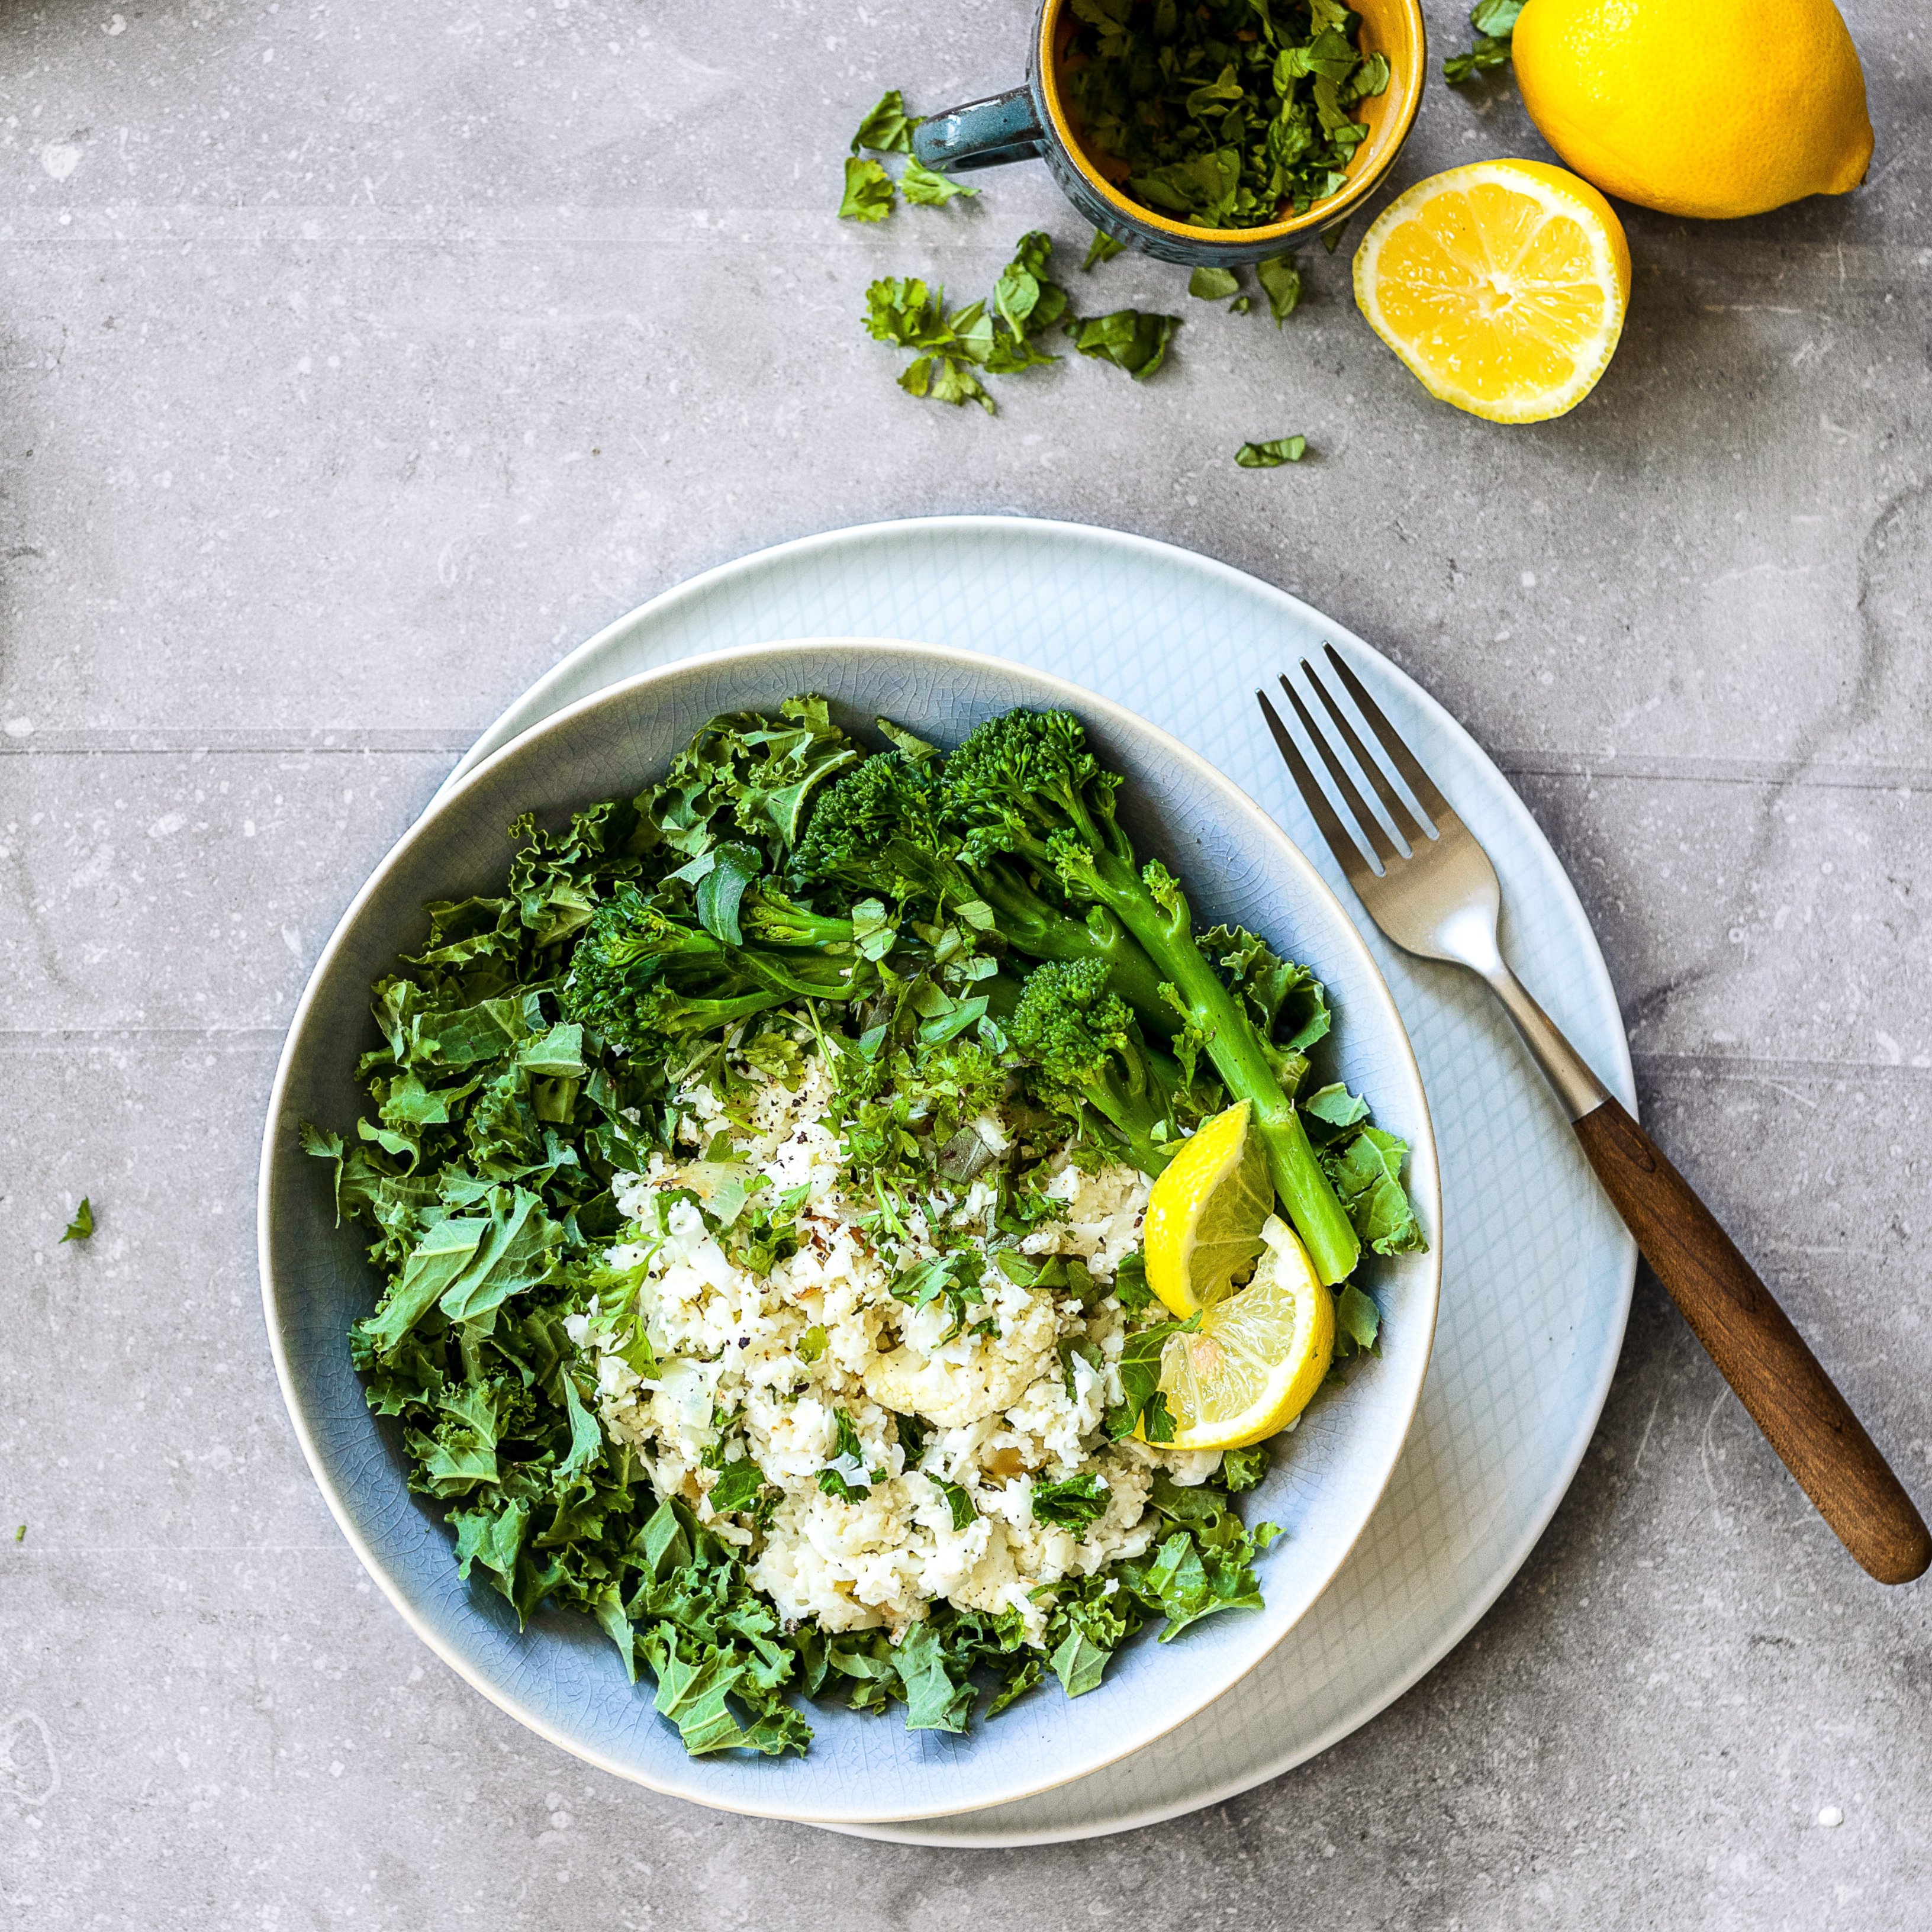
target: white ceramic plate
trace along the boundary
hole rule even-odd
[[[1444,1177],[1445,1270],[1433,1362],[1407,1449],[1371,1524],[1327,1593],[1240,1688],[1147,1748],[1075,1783],[1021,1802],[944,1819],[848,1828],[909,1842],[993,1846],[1089,1837],[1157,1821],[1232,1797],[1327,1748],[1397,1698],[1461,1640],[1516,1571],[1563,1497],[1595,1425],[1621,1345],[1634,1271],[1635,1247],[1598,1191],[1565,1120],[1485,994],[1459,976],[1400,956],[1358,918],[1402,1012],[1425,1076]],[[1492,854],[1508,898],[1504,944],[1522,976],[1626,1106],[1635,1096],[1624,1029],[1601,956],[1570,884],[1524,806],[1469,736],[1411,680],[1350,633],[1270,585],[1186,551],[1118,532],[1034,520],[980,516],[881,524],[798,540],[718,568],[664,593],[574,652],[507,711],[458,767],[452,781],[534,722],[611,682],[694,653],[777,636],[902,634],[1026,661],[1103,693],[1175,734],[1270,808],[1354,910],[1265,736],[1251,692],[1329,640],[1343,650]]]

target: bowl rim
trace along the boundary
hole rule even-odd
[[[1413,42],[1413,71],[1390,56],[1390,109],[1351,160],[1344,187],[1303,211],[1252,228],[1232,230],[1209,229],[1177,220],[1128,196],[1095,166],[1061,97],[1056,44],[1067,0],[1045,0],[1037,21],[1034,55],[1040,95],[1054,134],[1082,178],[1120,220],[1138,224],[1162,237],[1210,247],[1270,244],[1326,228],[1358,208],[1389,172],[1413,128],[1427,83],[1428,64],[1426,26],[1419,0],[1372,0],[1373,16],[1364,16],[1364,31],[1386,32],[1385,15],[1400,18]],[[1358,172],[1354,162],[1370,148],[1365,165]]]
[[[1411,1144],[1408,1184],[1436,1238],[1424,1254],[1401,1258],[1420,1270],[1428,1330],[1400,1423],[1354,1531],[1299,1614],[1304,1616],[1340,1571],[1381,1502],[1411,1435],[1430,1366],[1440,1306],[1443,1229],[1439,1158],[1427,1095],[1408,1032],[1377,962],[1340,901],[1289,836],[1252,796],[1202,755],[1129,707],[1051,673],[990,653],[885,637],[820,636],[767,640],[689,655],[606,685],[539,720],[481,761],[456,784],[434,794],[358,888],[316,956],[284,1035],[266,1106],[257,1179],[256,1245],[265,1325],[284,1406],[313,1480],[358,1561],[416,1636],[466,1684],[526,1729],[596,1768],[656,1792],[733,1814],[810,1824],[884,1823],[952,1815],[1028,1798],[1098,1771],[1151,1744],[1237,1688],[1296,1626],[1293,1618],[1214,1690],[1172,1712],[1158,1727],[1062,1773],[1028,1780],[997,1797],[976,1796],[957,1806],[906,1811],[800,1805],[795,1802],[750,1804],[669,1784],[584,1743],[524,1699],[490,1681],[425,1620],[365,1539],[347,1499],[330,1477],[298,1393],[284,1335],[283,1296],[274,1250],[273,1189],[279,1164],[290,1157],[288,1137],[280,1131],[302,1039],[323,982],[373,898],[453,806],[508,764],[600,707],[692,672],[726,671],[808,647],[880,657],[913,658],[970,672],[992,667],[1035,686],[1061,706],[1150,734],[1160,756],[1184,766],[1246,818],[1278,860],[1329,907],[1345,944],[1352,948],[1411,1084],[1420,1131]]]

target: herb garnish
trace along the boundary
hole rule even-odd
[[[844,194],[838,212],[840,218],[873,223],[888,218],[896,206],[896,193],[902,191],[908,202],[925,206],[944,206],[958,196],[975,196],[980,191],[923,165],[912,154],[911,135],[921,118],[908,115],[900,90],[888,91],[862,121],[850,142],[850,156],[845,163]],[[874,154],[902,154],[907,158],[897,184],[882,161],[863,157],[862,150]]]
[[[1244,468],[1271,468],[1301,460],[1307,448],[1306,436],[1297,435],[1262,442],[1245,442],[1237,452],[1235,461]]]
[[[1449,57],[1444,63],[1444,77],[1453,85],[1466,82],[1480,70],[1498,68],[1510,63],[1514,30],[1526,0],[1479,0],[1468,16],[1477,38],[1470,50]]]
[[[1174,0],[1072,0],[1078,22],[1064,65],[1065,86],[1091,140],[1126,168],[1124,190],[1155,210],[1205,228],[1242,229],[1264,226],[1338,192],[1366,128],[1348,112],[1357,102],[1384,92],[1390,76],[1384,56],[1360,55],[1354,42],[1359,19],[1338,0],[1207,0],[1184,7]]]
[[[83,1240],[91,1238],[94,1232],[94,1220],[89,1198],[83,1197],[61,1239],[59,1245],[70,1240]]]

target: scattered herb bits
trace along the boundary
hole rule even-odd
[[[1298,308],[1303,295],[1303,280],[1294,255],[1288,254],[1262,261],[1256,265],[1256,275],[1269,303],[1270,309],[1277,328]]]
[[[1194,268],[1188,282],[1188,294],[1198,299],[1220,300],[1234,296],[1240,290],[1239,277],[1232,271],[1222,268],[1202,266]]]
[[[1240,467],[1252,469],[1274,468],[1287,464],[1300,462],[1306,452],[1306,437],[1299,434],[1262,442],[1245,442],[1237,452],[1235,460]]]
[[[1514,29],[1526,0],[1479,0],[1468,16],[1477,37],[1468,51],[1449,57],[1444,64],[1444,78],[1452,84],[1460,84],[1474,76],[1479,71],[1508,66],[1512,58]]]
[[[1083,269],[1090,271],[1098,265],[1112,259],[1124,251],[1126,244],[1097,228],[1094,232],[1082,264]]]
[[[96,1228],[89,1198],[83,1197],[61,1239],[61,1243],[86,1240],[92,1238]]]
[[[1079,322],[1074,344],[1081,355],[1110,362],[1137,380],[1144,380],[1161,368],[1174,334],[1181,325],[1179,317],[1127,308]]]
[[[845,164],[844,194],[838,212],[840,218],[872,223],[885,220],[893,212],[899,192],[915,205],[942,206],[961,196],[974,196],[980,192],[922,164],[911,155],[911,134],[921,120],[907,113],[901,91],[895,88],[886,92],[861,122],[850,142],[850,154]],[[880,154],[905,155],[905,164],[896,183],[882,161],[870,157]]]
[[[839,218],[872,222],[885,220],[893,210],[896,186],[883,165],[876,160],[854,157],[845,162],[844,194],[838,211]]]
[[[884,153],[911,153],[911,134],[920,123],[920,118],[908,115],[901,90],[893,89],[886,92],[872,110],[864,117],[853,138],[850,151],[854,155],[865,150]]]

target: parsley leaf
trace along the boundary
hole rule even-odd
[[[1035,1522],[1058,1525],[1082,1538],[1107,1510],[1111,1495],[1102,1479],[1089,1470],[1060,1482],[1035,1484],[1031,1493],[1031,1512]]]
[[[862,148],[879,152],[911,153],[911,133],[921,122],[921,118],[908,115],[901,90],[894,89],[887,92],[862,120],[852,140],[850,152],[856,155]]]
[[[1267,1474],[1272,1459],[1265,1442],[1224,1450],[1219,1480],[1230,1493],[1239,1493],[1256,1487]]]
[[[1303,282],[1296,259],[1292,253],[1260,261],[1256,266],[1256,274],[1269,302],[1270,311],[1277,327],[1298,308],[1303,294]]]
[[[1162,366],[1174,334],[1180,326],[1180,318],[1126,308],[1078,323],[1075,346],[1082,355],[1110,362],[1137,380],[1146,380]]]
[[[1126,244],[1096,227],[1090,243],[1082,266],[1083,270],[1090,271],[1098,265],[1110,260],[1124,251]]]
[[[94,1232],[94,1220],[89,1198],[84,1196],[57,1246],[70,1240],[84,1240],[91,1238]]]
[[[909,159],[902,172],[898,185],[908,202],[922,206],[944,206],[958,196],[976,196],[981,190],[955,181],[942,172],[927,168],[916,159]]]
[[[748,1456],[725,1464],[709,1493],[709,1501],[713,1512],[739,1511],[751,1507],[764,1487],[764,1476],[758,1464]]]
[[[1477,35],[1472,47],[1466,52],[1450,56],[1444,64],[1444,77],[1452,84],[1460,84],[1481,70],[1498,68],[1509,64],[1512,56],[1513,32],[1526,0],[1479,0],[1468,16]]]
[[[1259,443],[1250,441],[1243,444],[1237,452],[1235,460],[1238,466],[1249,469],[1272,468],[1300,461],[1307,450],[1306,438],[1299,434]]]
[[[920,352],[898,380],[910,394],[959,405],[974,400],[991,415],[995,406],[968,364],[984,361],[991,352],[993,332],[982,302],[947,314],[942,289],[932,291],[920,278],[891,278],[874,281],[868,287],[867,331],[877,340]]]
[[[1240,291],[1239,276],[1228,269],[1204,266],[1195,268],[1190,277],[1187,291],[1191,296],[1204,300],[1217,300],[1232,297]]]
[[[1140,1250],[1135,1250],[1123,1256],[1117,1268],[1113,1292],[1123,1310],[1130,1317],[1143,1311],[1153,1300],[1153,1293],[1146,1280],[1144,1256]]]
[[[946,1500],[951,1513],[952,1528],[957,1532],[970,1528],[978,1516],[978,1511],[969,1491],[961,1484],[928,1474],[928,1479]]]
[[[844,192],[838,212],[838,218],[870,223],[884,220],[892,212],[896,191],[890,176],[878,160],[854,156],[848,158],[844,165]]]
[[[1136,1331],[1126,1337],[1117,1367],[1123,1391],[1123,1402],[1108,1409],[1104,1422],[1108,1438],[1117,1441],[1133,1434],[1138,1425],[1145,1439],[1152,1444],[1172,1441],[1174,1428],[1159,1384],[1162,1352],[1169,1336],[1198,1328],[1198,1313],[1184,1322],[1167,1322]]]

